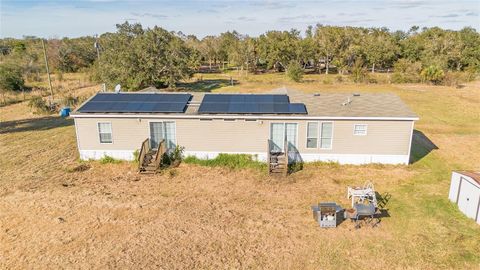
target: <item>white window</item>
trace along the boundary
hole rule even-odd
[[[333,130],[333,123],[331,122],[322,122],[321,125],[321,131],[320,148],[323,149],[330,149],[332,148]]]
[[[308,122],[307,125],[307,143],[306,147],[309,148],[317,148],[318,144],[318,130],[319,132],[318,122]]]
[[[354,127],[354,131],[353,133],[354,135],[363,136],[367,135],[367,125],[365,124],[355,124]]]
[[[102,122],[104,123],[98,123],[98,128],[100,143],[113,143],[112,136],[112,128],[111,123],[107,122]]]

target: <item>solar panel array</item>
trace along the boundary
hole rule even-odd
[[[206,94],[204,97],[198,111],[199,113],[218,114],[305,114],[307,113],[305,105],[302,103],[290,103],[288,95],[263,95],[241,94]]]
[[[151,113],[159,112],[168,113],[174,113],[184,112],[187,104],[191,98],[191,94],[176,94],[154,93],[99,93],[82,106],[78,111],[82,113]]]

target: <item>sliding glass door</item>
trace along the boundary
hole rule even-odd
[[[290,150],[297,147],[297,123],[272,123],[270,131],[270,138],[273,143],[271,151],[274,152],[283,152],[285,140],[288,144],[288,149]]]
[[[150,122],[150,141],[152,149],[157,149],[161,141],[164,140],[166,141],[166,149],[174,149],[176,144],[175,123],[173,122]]]

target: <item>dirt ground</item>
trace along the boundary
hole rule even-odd
[[[422,118],[416,127],[439,149],[426,149],[424,144],[416,145],[418,160],[410,166],[342,166],[335,164],[307,164],[304,169],[285,178],[270,178],[265,172],[254,170],[233,170],[185,164],[153,176],[138,175],[132,163],[104,164],[78,161],[73,121],[56,117],[32,115],[24,102],[0,108],[0,269],[92,268],[96,269],[115,268],[205,269],[232,268],[300,269],[376,268],[397,269],[480,269],[480,227],[462,215],[447,199],[450,173],[451,169],[476,169],[480,161],[477,153],[480,148],[479,107],[469,107],[480,99],[480,87],[474,84],[470,90],[455,91],[449,88],[416,86],[424,92],[411,91],[411,86],[384,86],[402,97]],[[386,206],[387,215],[376,229],[366,226],[356,230],[350,221],[345,221],[337,229],[321,229],[312,217],[310,206],[321,201],[335,201],[347,207],[346,190],[347,185],[361,185],[367,180],[372,180],[381,196],[392,196]],[[379,91],[364,85],[370,91]]]

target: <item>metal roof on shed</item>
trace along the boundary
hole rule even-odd
[[[470,171],[454,171],[456,172],[463,175],[467,176],[471,178],[479,184],[480,184],[480,172]]]

